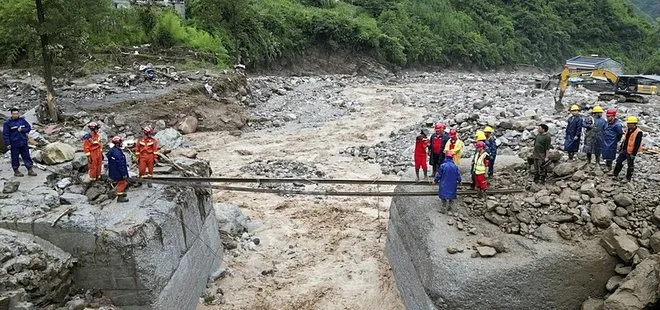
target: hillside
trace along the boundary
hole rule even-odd
[[[529,64],[542,67],[556,66],[574,54],[599,54],[623,61],[630,72],[653,72],[660,56],[656,48],[660,43],[660,31],[647,20],[635,14],[635,7],[626,0],[559,0],[550,2],[539,0],[520,1],[500,0],[348,0],[344,1],[326,0],[186,0],[188,18],[184,23],[172,12],[150,8],[112,9],[110,0],[45,1],[46,25],[60,64],[78,61],[89,52],[112,51],[114,47],[150,43],[159,48],[181,45],[212,55],[220,66],[232,65],[239,55],[248,65],[263,67],[296,57],[307,48],[319,46],[328,51],[347,50],[372,56],[380,61],[399,67],[422,66],[462,67],[488,69],[518,64]],[[0,55],[6,55],[0,61],[5,64],[35,63],[40,56],[33,0],[0,0]]]
[[[648,15],[653,19],[660,18],[660,1],[654,0],[632,0],[632,2],[638,6],[640,10]]]

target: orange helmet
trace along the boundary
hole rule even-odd
[[[122,138],[118,136],[114,136],[111,140],[112,143],[115,144],[120,144],[123,140]]]
[[[446,127],[446,125],[441,123],[436,123],[434,127],[435,130],[444,130]]]
[[[98,129],[100,127],[98,123],[94,122],[90,122],[87,126],[88,126],[88,128],[93,130],[94,129]]]
[[[149,126],[147,126],[143,128],[143,132],[146,134],[149,134],[153,133],[153,129]]]

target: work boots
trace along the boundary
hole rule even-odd
[[[18,168],[14,168],[16,169],[13,169],[14,173],[14,176],[17,177],[22,177],[25,175],[21,173]]]
[[[31,176],[37,176],[36,171],[35,173],[33,169],[31,166],[28,170],[28,175]]]
[[[128,197],[127,199],[126,194],[122,194],[122,195],[117,196],[117,202],[122,203],[124,203],[129,202]]]

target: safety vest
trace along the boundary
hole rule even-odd
[[[481,154],[475,154],[474,159],[473,165],[474,167],[474,172],[476,175],[485,174],[487,170],[487,168],[484,162],[485,158],[489,154],[485,152]]]
[[[627,141],[626,140],[627,146],[626,147],[627,154],[633,154],[635,150],[634,151],[634,147],[635,141],[637,136],[641,131],[637,126],[632,133],[630,135]],[[638,154],[642,149],[642,144],[641,142],[637,150]]]

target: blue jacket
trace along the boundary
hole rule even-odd
[[[462,182],[460,173],[458,168],[455,164],[452,158],[446,156],[444,162],[441,164],[435,177],[435,182],[439,184],[438,194],[439,198],[444,199],[457,199],[457,189],[458,185]]]
[[[13,119],[9,118],[3,125],[3,138],[5,145],[10,145],[13,147],[18,147],[27,146],[28,142],[28,138],[27,134],[31,131],[31,127],[29,123],[23,118]],[[21,131],[18,131],[20,127]]]
[[[493,136],[492,136],[486,140],[485,143],[486,152],[489,154],[489,158],[491,158],[491,160],[495,158],[497,154],[497,147],[496,138]]]
[[[126,162],[126,158],[124,154],[120,148],[116,147],[112,147],[107,153],[106,156],[108,160],[108,170],[109,178],[115,181],[119,181],[125,177],[128,177],[128,170]]]
[[[578,152],[579,148],[583,122],[580,115],[575,115],[568,118],[568,123],[566,129],[566,133],[564,145],[564,150],[568,152]]]
[[[618,143],[623,135],[623,127],[621,123],[617,118],[613,123],[607,123],[603,134],[603,138],[601,150],[602,158],[609,161],[615,160],[617,152],[617,147]]]

